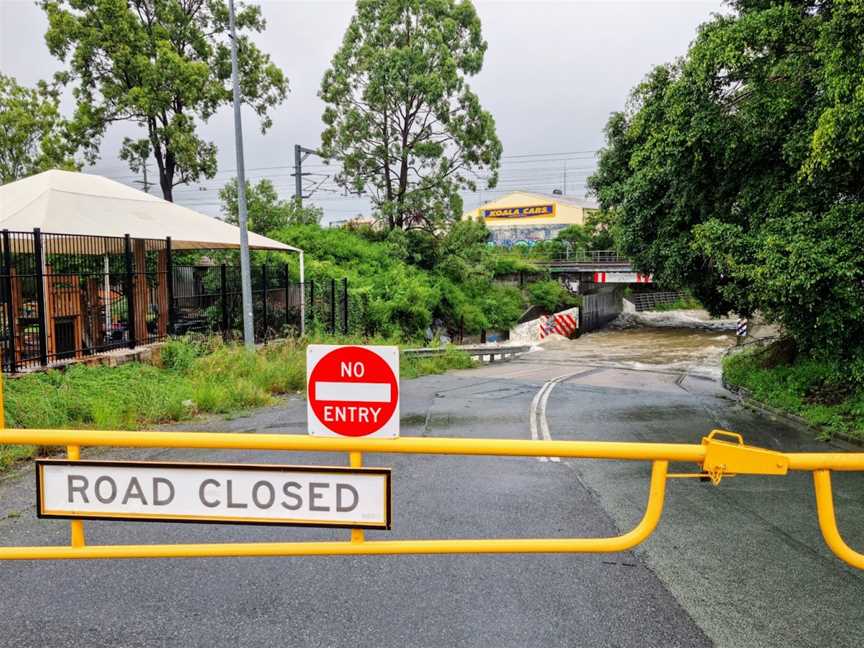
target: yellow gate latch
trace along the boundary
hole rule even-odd
[[[723,430],[713,430],[707,437],[703,437],[701,443],[706,449],[704,461],[700,464],[704,474],[708,476],[714,485],[718,485],[724,476],[733,476],[741,474],[760,475],[787,475],[789,468],[789,460],[786,454],[758,447],[746,445],[740,434]],[[721,439],[720,437],[732,438],[734,442]]]

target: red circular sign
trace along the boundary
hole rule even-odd
[[[376,353],[361,347],[341,347],[327,354],[317,362],[311,373],[307,387],[308,400],[315,415],[321,423],[331,431],[341,435],[357,437],[370,435],[382,428],[392,417],[398,402],[398,378],[385,360]]]

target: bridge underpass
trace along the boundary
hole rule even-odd
[[[580,309],[580,330],[584,332],[598,329],[617,317],[623,310],[624,287],[629,286],[652,286],[652,277],[635,271],[630,260],[611,250],[577,252],[566,259],[558,259],[537,263],[549,270],[551,275],[565,282],[571,290],[582,296],[582,305]]]

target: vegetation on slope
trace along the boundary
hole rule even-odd
[[[788,352],[789,345],[787,340],[764,349],[742,351],[726,358],[723,367],[725,379],[732,385],[747,389],[755,399],[770,406],[799,416],[820,429],[824,438],[839,434],[850,438],[864,440],[864,388],[849,379],[847,368],[840,363],[805,356],[796,357]]]

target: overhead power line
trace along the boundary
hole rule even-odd
[[[590,154],[597,153],[600,149],[593,149],[589,150],[560,152],[514,154],[512,155],[502,155],[502,159],[513,158],[542,157],[547,156],[562,156],[584,154]]]

